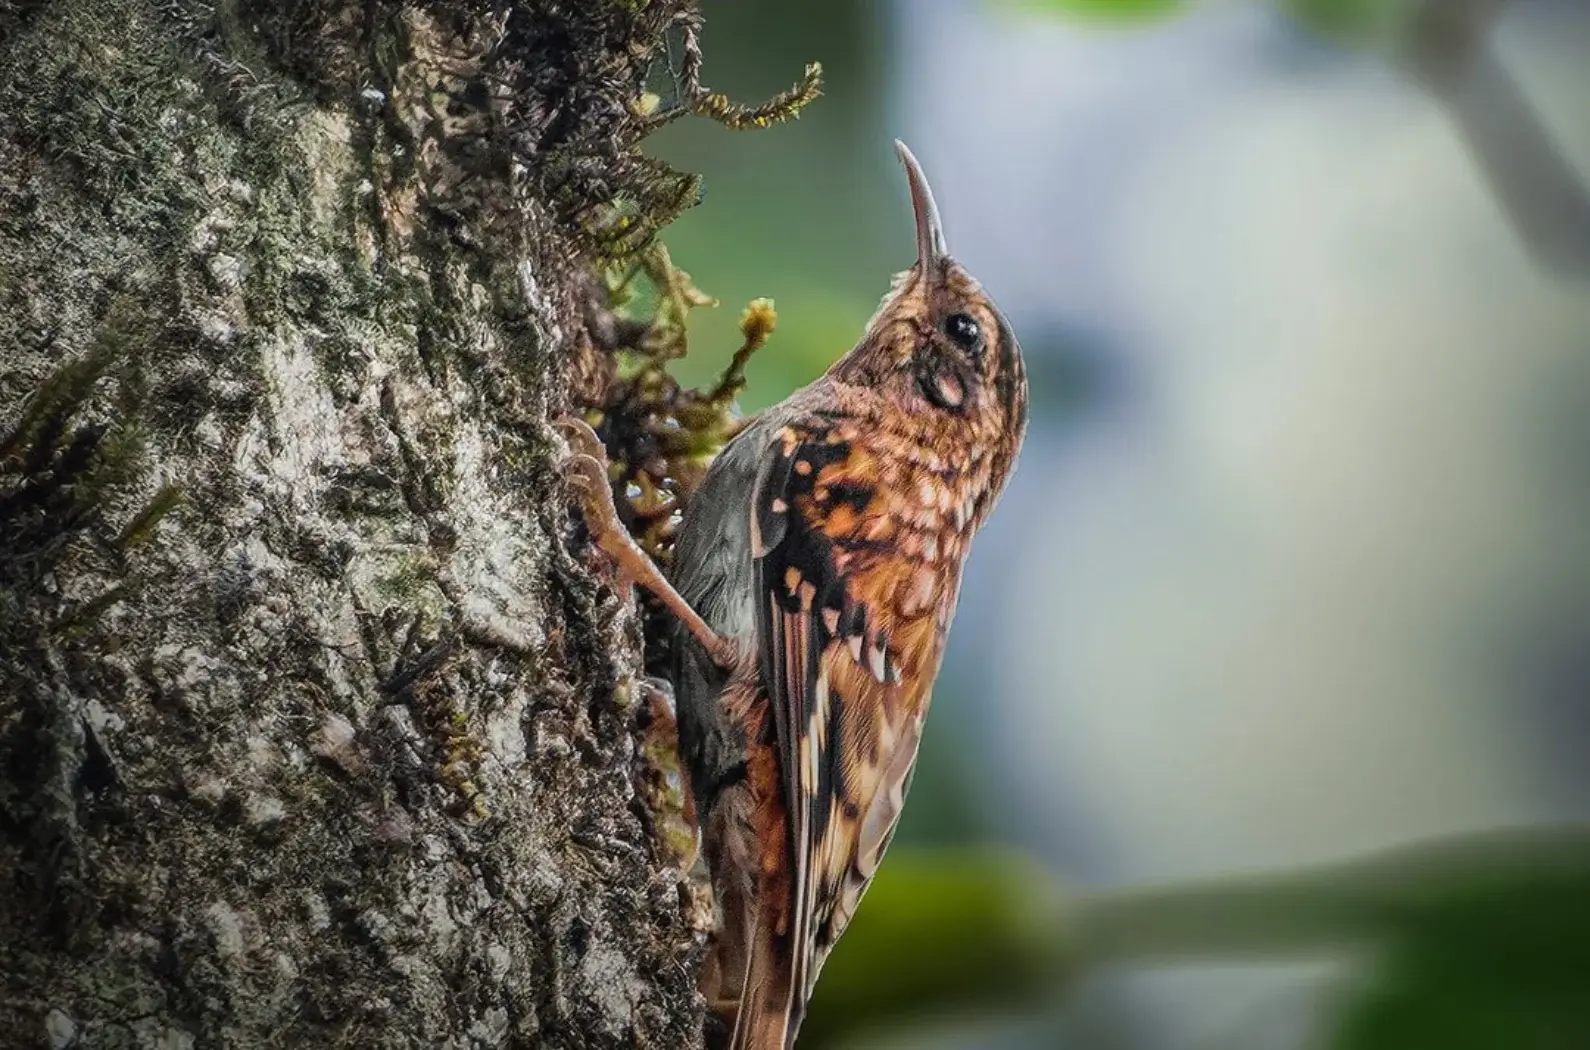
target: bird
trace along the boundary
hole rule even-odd
[[[949,255],[937,205],[921,165],[898,140],[915,222],[917,260],[895,278],[857,343],[815,381],[745,422],[714,459],[683,513],[668,576],[630,538],[614,510],[601,442],[581,419],[562,420],[571,449],[568,474],[582,496],[589,534],[625,579],[652,592],[677,622],[672,673],[679,734],[720,919],[702,972],[701,989],[732,1050],[791,1050],[825,960],[852,918],[892,839],[911,781],[924,724],[954,614],[967,554],[1013,471],[1027,426],[1027,384],[1021,349],[1009,322],[975,278]]]

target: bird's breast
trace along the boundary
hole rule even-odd
[[[846,451],[822,467],[798,510],[828,541],[835,569],[846,581],[846,589],[870,614],[868,642],[860,648],[884,647],[904,677],[930,678],[936,673],[959,588],[963,562],[977,526],[983,494],[988,490],[991,468],[987,457],[855,424],[835,428],[825,439]]]

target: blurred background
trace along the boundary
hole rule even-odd
[[[1578,0],[898,0],[704,1],[707,84],[740,100],[759,102],[822,61],[826,92],[796,123],[752,134],[686,119],[657,134],[650,151],[705,178],[705,199],[663,235],[675,261],[725,307],[691,314],[692,354],[675,371],[706,383],[738,344],[738,308],[756,295],[776,299],[779,330],[750,366],[747,412],[779,400],[850,348],[894,273],[913,261],[909,206],[890,140],[909,142],[934,182],[953,253],[984,282],[1020,333],[1033,381],[1032,426],[1015,481],[975,549],[905,822],[879,883],[825,973],[802,1046],[1201,1048],[1590,1047],[1590,889],[1506,838],[1467,840],[1458,860],[1374,867],[1376,852],[1494,829],[1571,826],[1590,817],[1590,195],[1590,5]],[[1142,961],[1093,965],[1089,901],[1144,926]],[[1152,904],[1135,914],[1127,888],[1192,880],[1192,919],[1169,931]],[[1293,921],[1336,894],[1354,904],[1320,923]]]

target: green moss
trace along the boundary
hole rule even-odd
[[[162,487],[150,501],[125,525],[112,542],[113,547],[124,553],[148,541],[161,520],[179,505],[183,498],[183,490],[179,485],[169,484]]]
[[[61,616],[52,626],[52,633],[59,637],[73,639],[86,635],[101,615],[114,605],[132,596],[137,588],[130,582],[123,582],[110,587],[98,596]]]
[[[437,567],[435,559],[427,549],[417,548],[418,553],[398,553],[388,556],[383,565],[384,571],[372,579],[372,593],[386,604],[408,610],[432,622],[442,619],[445,614],[446,601],[436,582]]]
[[[107,509],[124,498],[123,492],[145,474],[146,447],[136,419],[140,408],[133,383],[117,382],[122,396],[114,425],[82,421],[89,404],[107,380],[122,380],[131,360],[137,360],[153,326],[145,304],[130,295],[114,298],[83,353],[66,361],[46,377],[26,400],[13,428],[0,439],[0,585],[18,586],[18,595],[37,595],[32,586],[56,569],[87,538],[90,556],[103,560],[108,550],[124,556],[147,539],[161,519],[175,507],[181,496],[177,486],[164,486],[114,535],[104,525]],[[115,572],[124,578],[97,597],[75,607],[46,614],[59,632],[79,633],[110,606],[136,592],[141,580],[135,573]],[[11,615],[24,615],[19,605],[6,605]],[[8,634],[6,623],[0,622],[0,635]]]

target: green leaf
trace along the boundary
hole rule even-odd
[[[1100,22],[1140,22],[1159,19],[1184,12],[1188,0],[1027,0],[1033,9]]]
[[[1402,40],[1421,0],[1272,0],[1275,6],[1309,31],[1346,46],[1387,50]],[[1186,12],[1192,5],[1186,0],[1023,0],[1025,9],[1101,23],[1135,24],[1159,20]]]

